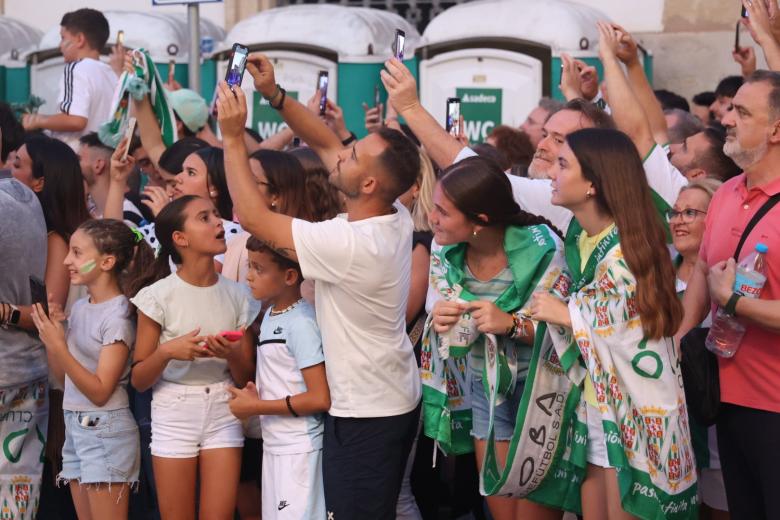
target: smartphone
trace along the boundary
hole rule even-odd
[[[233,342],[240,340],[243,336],[243,332],[239,330],[240,331],[226,331],[220,332],[220,336],[221,336],[227,340]]]
[[[117,38],[116,41],[117,45],[124,45],[124,32],[123,30],[119,30],[117,34]]]
[[[734,50],[739,52],[740,48],[740,33],[741,23],[737,21],[735,32],[735,41]]]
[[[564,64],[562,63],[560,68],[559,83],[559,87],[562,83],[562,80],[564,72],[564,68],[565,68]]]
[[[379,106],[381,102],[379,85],[375,85],[374,94],[374,107],[378,107]]]
[[[317,87],[320,93],[320,99],[319,112],[321,116],[325,114],[327,105],[327,96],[329,76],[327,71],[323,70],[319,72],[317,83]]]
[[[740,16],[743,18],[748,18],[749,16],[749,14],[746,7],[744,6],[741,7],[741,12]]]
[[[132,140],[135,131],[136,123],[137,122],[135,117],[130,117],[128,121],[128,125],[125,132],[125,136],[124,136],[127,140],[127,144],[121,158],[122,161],[126,160],[128,155]]]
[[[227,71],[225,80],[232,90],[232,88],[237,85],[240,87],[242,81],[246,66],[247,59],[249,51],[248,48],[238,43],[235,43],[232,48],[231,56]]]
[[[460,115],[461,101],[459,97],[447,98],[446,117],[446,129],[448,133],[455,136],[460,135],[461,131],[460,126]]]
[[[168,83],[172,85],[175,80],[175,73],[176,63],[175,59],[170,59],[168,65]]]
[[[49,315],[48,298],[47,290],[44,282],[36,277],[30,275],[29,280],[29,284],[32,304],[40,303],[42,306],[47,316]]]
[[[405,33],[403,30],[397,29],[395,39],[393,50],[395,57],[401,61],[403,61],[404,57],[404,53]]]

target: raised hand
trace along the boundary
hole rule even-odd
[[[224,138],[243,139],[247,117],[247,108],[246,99],[242,89],[238,88],[232,90],[225,81],[221,81],[218,85],[218,97],[217,101],[218,117],[218,121],[220,129]]]
[[[247,64],[246,69],[253,77],[255,89],[267,98],[273,96],[277,89],[273,65],[267,57],[260,53],[252,53],[247,58]]]
[[[417,92],[417,84],[411,72],[402,62],[395,58],[392,58],[385,62],[385,69],[380,72],[381,80],[388,94],[388,100],[399,114],[403,116],[406,111],[414,109],[420,106],[419,98]]]
[[[146,186],[143,191],[143,193],[147,198],[142,199],[141,202],[151,210],[152,214],[156,217],[171,200],[165,188],[158,186]]]

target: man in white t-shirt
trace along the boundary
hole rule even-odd
[[[102,12],[92,9],[84,8],[65,14],[62,19],[60,32],[61,36],[60,49],[66,63],[60,85],[58,104],[59,113],[51,115],[31,114],[24,115],[23,124],[26,130],[44,129],[50,131],[52,136],[64,141],[76,150],[78,146],[78,138],[88,132],[95,131],[111,117],[111,102],[118,78],[109,65],[100,61],[100,53],[109,38],[109,24]]]
[[[417,427],[421,386],[412,346],[405,331],[405,312],[410,285],[413,224],[408,211],[395,200],[415,183],[420,167],[417,147],[402,134],[385,128],[346,147],[318,116],[286,94],[275,82],[273,66],[264,55],[250,55],[246,68],[254,78],[255,88],[278,110],[290,128],[320,156],[330,173],[329,181],[345,195],[347,214],[324,222],[311,223],[273,212],[266,207],[249,168],[245,143],[246,101],[240,89],[233,91],[223,81],[219,86],[218,114],[223,137],[228,186],[243,227],[277,251],[299,262],[305,278],[315,280],[315,308],[321,332],[332,405],[325,421],[323,448],[323,476],[328,517],[340,519],[393,519],[403,470]]]

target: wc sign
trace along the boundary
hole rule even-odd
[[[456,88],[456,94],[461,100],[461,113],[465,122],[465,132],[470,142],[475,143],[483,142],[495,127],[501,124],[502,104],[502,90],[485,88]]]
[[[272,108],[267,100],[261,96],[256,90],[253,94],[252,114],[251,118],[252,124],[251,128],[256,131],[264,140],[277,133],[288,126],[284,121],[278,111]],[[298,92],[292,91],[287,91],[286,96],[298,100]]]

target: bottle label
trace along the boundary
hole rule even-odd
[[[766,280],[765,276],[754,273],[744,273],[737,270],[734,288],[734,291],[745,297],[758,298]]]

